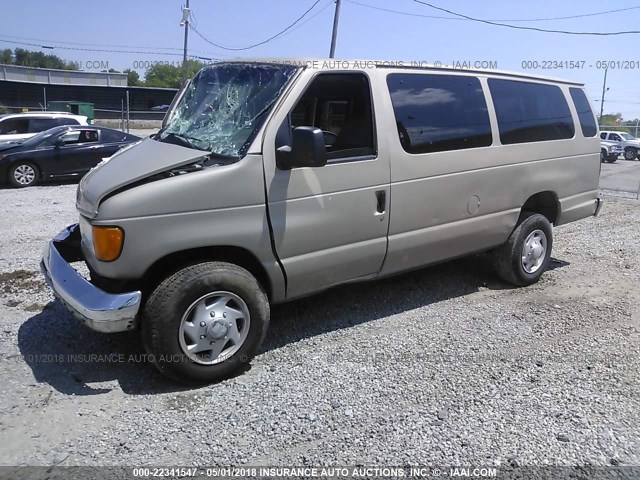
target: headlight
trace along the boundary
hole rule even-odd
[[[108,262],[116,260],[120,255],[122,251],[124,239],[124,232],[120,227],[112,226],[96,226],[92,226],[94,252],[97,259],[101,261]]]

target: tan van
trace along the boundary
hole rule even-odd
[[[103,333],[140,329],[147,350],[159,370],[180,381],[208,382],[227,377],[254,356],[267,332],[270,306],[345,283],[378,278],[476,252],[492,251],[500,277],[520,287],[536,282],[549,264],[552,246],[552,227],[599,213],[600,141],[596,122],[582,84],[503,72],[414,68],[369,62],[243,60],[219,63],[202,69],[176,98],[159,133],[121,151],[90,172],[79,184],[77,199],[80,222],[64,230],[45,248],[42,269],[55,294],[88,326]],[[89,283],[69,265],[75,261],[85,261],[92,273]]]

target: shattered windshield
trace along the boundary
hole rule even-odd
[[[237,158],[243,155],[270,109],[295,71],[295,67],[270,64],[223,64],[211,66],[200,71],[188,87],[183,97],[177,105],[175,113],[166,127],[160,131],[156,139],[160,141],[177,144],[210,152],[217,155]]]

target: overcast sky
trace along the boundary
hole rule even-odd
[[[518,30],[461,19],[410,0],[343,0],[336,57],[452,63],[456,61],[493,61],[500,70],[526,71],[536,74],[581,81],[586,84],[589,96],[598,114],[604,73],[599,62],[620,62],[608,71],[605,113],[621,112],[626,119],[640,118],[640,35],[602,36],[565,35]],[[111,0],[107,1],[69,0],[55,2],[48,0],[24,0],[20,2],[0,0],[1,11],[0,48],[22,48],[40,50],[42,44],[56,48],[43,50],[69,60],[80,61],[86,70],[108,66],[115,69],[136,68],[143,74],[145,65],[155,61],[180,62],[184,33],[180,25],[182,0]],[[545,0],[533,2],[460,0],[456,1],[433,0],[427,3],[469,16],[526,27],[587,32],[640,31],[640,7],[640,0],[594,1]],[[263,41],[287,27],[305,12],[317,0],[190,0],[195,29],[210,41],[224,47],[244,47]],[[292,29],[277,39],[249,50],[233,51],[212,46],[191,30],[189,34],[189,53],[194,56],[223,59],[240,56],[267,56],[328,57],[335,0],[319,0],[316,6]],[[545,61],[579,61],[583,68],[569,69],[528,69],[536,60],[540,66]],[[560,20],[520,21],[582,15],[627,8],[622,12]],[[74,49],[127,50],[146,53],[103,52]],[[400,11],[406,15],[379,10],[370,7]],[[426,18],[418,15],[450,18]]]

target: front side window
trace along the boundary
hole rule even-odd
[[[585,137],[594,137],[597,132],[597,127],[595,119],[588,100],[583,90],[578,88],[570,88],[570,93],[578,115],[582,132]]]
[[[488,146],[492,144],[492,137],[489,117],[485,99],[479,79],[474,77],[447,75],[409,74],[389,74],[387,79],[400,140],[405,151],[414,154],[437,152]]]
[[[290,114],[291,129],[301,126],[313,126],[323,131],[328,160],[335,160],[375,155],[375,141],[373,115],[370,89],[368,77],[361,73],[319,74],[311,83]]]
[[[609,138],[610,140],[617,141],[622,141],[622,139],[618,134],[612,133]]]
[[[155,136],[156,140],[202,150],[219,156],[237,158],[243,156],[274,103],[296,71],[296,67],[272,64],[239,63],[231,63],[210,66],[201,70],[193,80],[169,117],[170,123]]]
[[[88,143],[93,143],[98,141],[98,132],[94,130],[72,130],[60,136],[60,139],[63,141],[64,145],[68,145]]]
[[[575,132],[574,123],[565,97],[559,86],[492,78],[488,81],[497,116],[501,142],[505,144],[512,144],[573,138]]]

